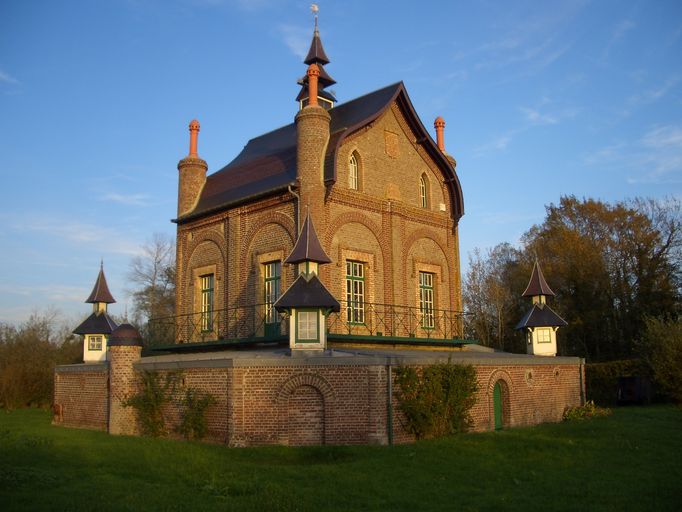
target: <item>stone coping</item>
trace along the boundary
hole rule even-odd
[[[273,367],[316,366],[377,366],[422,365],[448,362],[486,366],[500,366],[577,365],[585,362],[581,357],[547,357],[499,352],[440,352],[436,351],[361,349],[363,350],[336,349],[328,350],[318,355],[290,355],[289,349],[270,349],[254,351],[172,354],[146,357],[135,363],[137,369],[152,370],[203,368]]]
[[[59,365],[54,368],[55,373],[72,372],[103,372],[107,371],[109,366],[107,362],[100,362],[98,363],[86,363],[67,365]]]

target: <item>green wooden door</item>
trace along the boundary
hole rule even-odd
[[[497,382],[494,387],[493,397],[494,403],[494,426],[495,430],[499,430],[503,428],[503,419],[502,396],[502,391],[500,382]]]

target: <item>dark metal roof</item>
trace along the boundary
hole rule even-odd
[[[304,61],[305,64],[309,65],[314,63],[319,64],[328,64],[330,61],[326,55],[322,43],[319,33],[319,29],[315,28],[312,41],[307,55]]]
[[[555,295],[547,283],[542,272],[538,262],[536,259],[532,272],[530,280],[526,289],[522,295],[524,297],[529,297],[542,295],[553,296]]]
[[[534,304],[532,308],[527,312],[515,328],[517,330],[529,327],[558,327],[568,325],[567,322],[556,313],[546,304]]]
[[[108,346],[142,346],[142,339],[140,333],[135,327],[128,323],[124,323],[117,327],[111,334],[109,338]]]
[[[323,88],[336,83],[336,81],[328,74],[323,66],[318,66],[319,71],[318,82],[319,86]],[[308,77],[307,73],[296,82],[300,85],[305,85],[307,90]]]
[[[102,311],[103,312],[94,312],[79,325],[72,333],[82,335],[89,334],[100,334],[107,335],[111,334],[113,330],[117,328],[117,324],[106,312]]]
[[[314,273],[307,280],[305,274],[300,274],[294,282],[275,303],[274,306],[278,311],[288,310],[292,308],[317,308],[330,309],[335,312],[340,312],[340,304],[326,288]]]
[[[85,302],[88,303],[105,303],[110,304],[116,302],[109,290],[103,270],[103,265],[101,265],[97,279],[91,294]]]
[[[308,213],[305,219],[300,233],[295,245],[290,254],[286,259],[284,263],[294,264],[306,261],[316,262],[322,264],[329,263],[332,261],[325,252],[322,247],[313,224]]]
[[[336,97],[328,91],[322,89],[318,89],[318,97],[321,97],[330,101],[335,104],[337,101]],[[302,86],[302,87],[297,96],[295,101],[300,101],[304,99],[309,97],[308,88],[307,83]]]
[[[193,212],[176,220],[181,223],[221,209],[236,205],[254,197],[277,193],[297,184],[296,179],[296,124],[292,123],[283,127],[250,140],[239,155],[229,164],[208,177],[200,198]],[[417,135],[418,141],[438,165],[441,170],[453,204],[453,215],[456,221],[464,214],[463,197],[460,184],[453,166],[439,149],[419,119],[405,90],[403,83],[398,82],[330,109],[330,138],[325,157],[324,168],[325,183],[330,184],[336,182],[336,162],[338,150],[346,137],[378,118],[396,101],[405,114],[405,118]]]

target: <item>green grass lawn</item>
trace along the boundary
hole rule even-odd
[[[682,409],[673,407],[618,408],[611,417],[492,433],[470,434],[410,445],[294,448],[278,447],[232,449],[219,445],[112,436],[98,432],[50,426],[49,412],[38,410],[0,411],[0,510],[316,510],[590,510],[680,510],[682,506]]]

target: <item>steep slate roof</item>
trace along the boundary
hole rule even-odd
[[[315,274],[312,274],[308,280],[304,274],[300,274],[294,282],[275,303],[274,306],[278,311],[287,310],[294,308],[317,308],[330,309],[335,312],[340,312],[340,304],[328,290],[324,286]]]
[[[97,279],[91,294],[85,302],[88,303],[105,303],[110,304],[116,302],[109,290],[103,270],[103,266],[101,265]]]
[[[546,282],[538,262],[536,259],[532,272],[530,280],[526,289],[522,295],[524,297],[529,297],[543,295],[552,296],[556,295],[554,293]]]
[[[556,313],[546,304],[535,304],[524,316],[514,329],[519,330],[528,327],[558,327],[568,325],[567,322]]]
[[[296,124],[292,123],[283,127],[250,140],[239,155],[229,164],[208,177],[197,205],[192,213],[175,220],[180,223],[257,198],[286,190],[288,186],[296,187]],[[454,217],[456,221],[464,214],[463,198],[460,184],[454,168],[437,146],[419,119],[408,96],[403,83],[399,82],[337,106],[328,111],[331,117],[330,126],[330,139],[325,157],[324,168],[325,183],[330,184],[336,182],[336,166],[338,150],[346,137],[380,117],[396,101],[405,114],[408,123],[418,136],[418,141],[441,169],[454,206]]]
[[[103,311],[98,313],[94,312],[79,325],[73,332],[75,334],[85,335],[86,334],[102,334],[107,335],[117,328],[117,325],[111,317],[105,312]]]
[[[308,213],[305,218],[304,223],[296,243],[289,256],[286,258],[285,263],[294,264],[306,261],[316,262],[321,264],[328,263],[332,261],[327,255],[322,247],[313,224]]]

